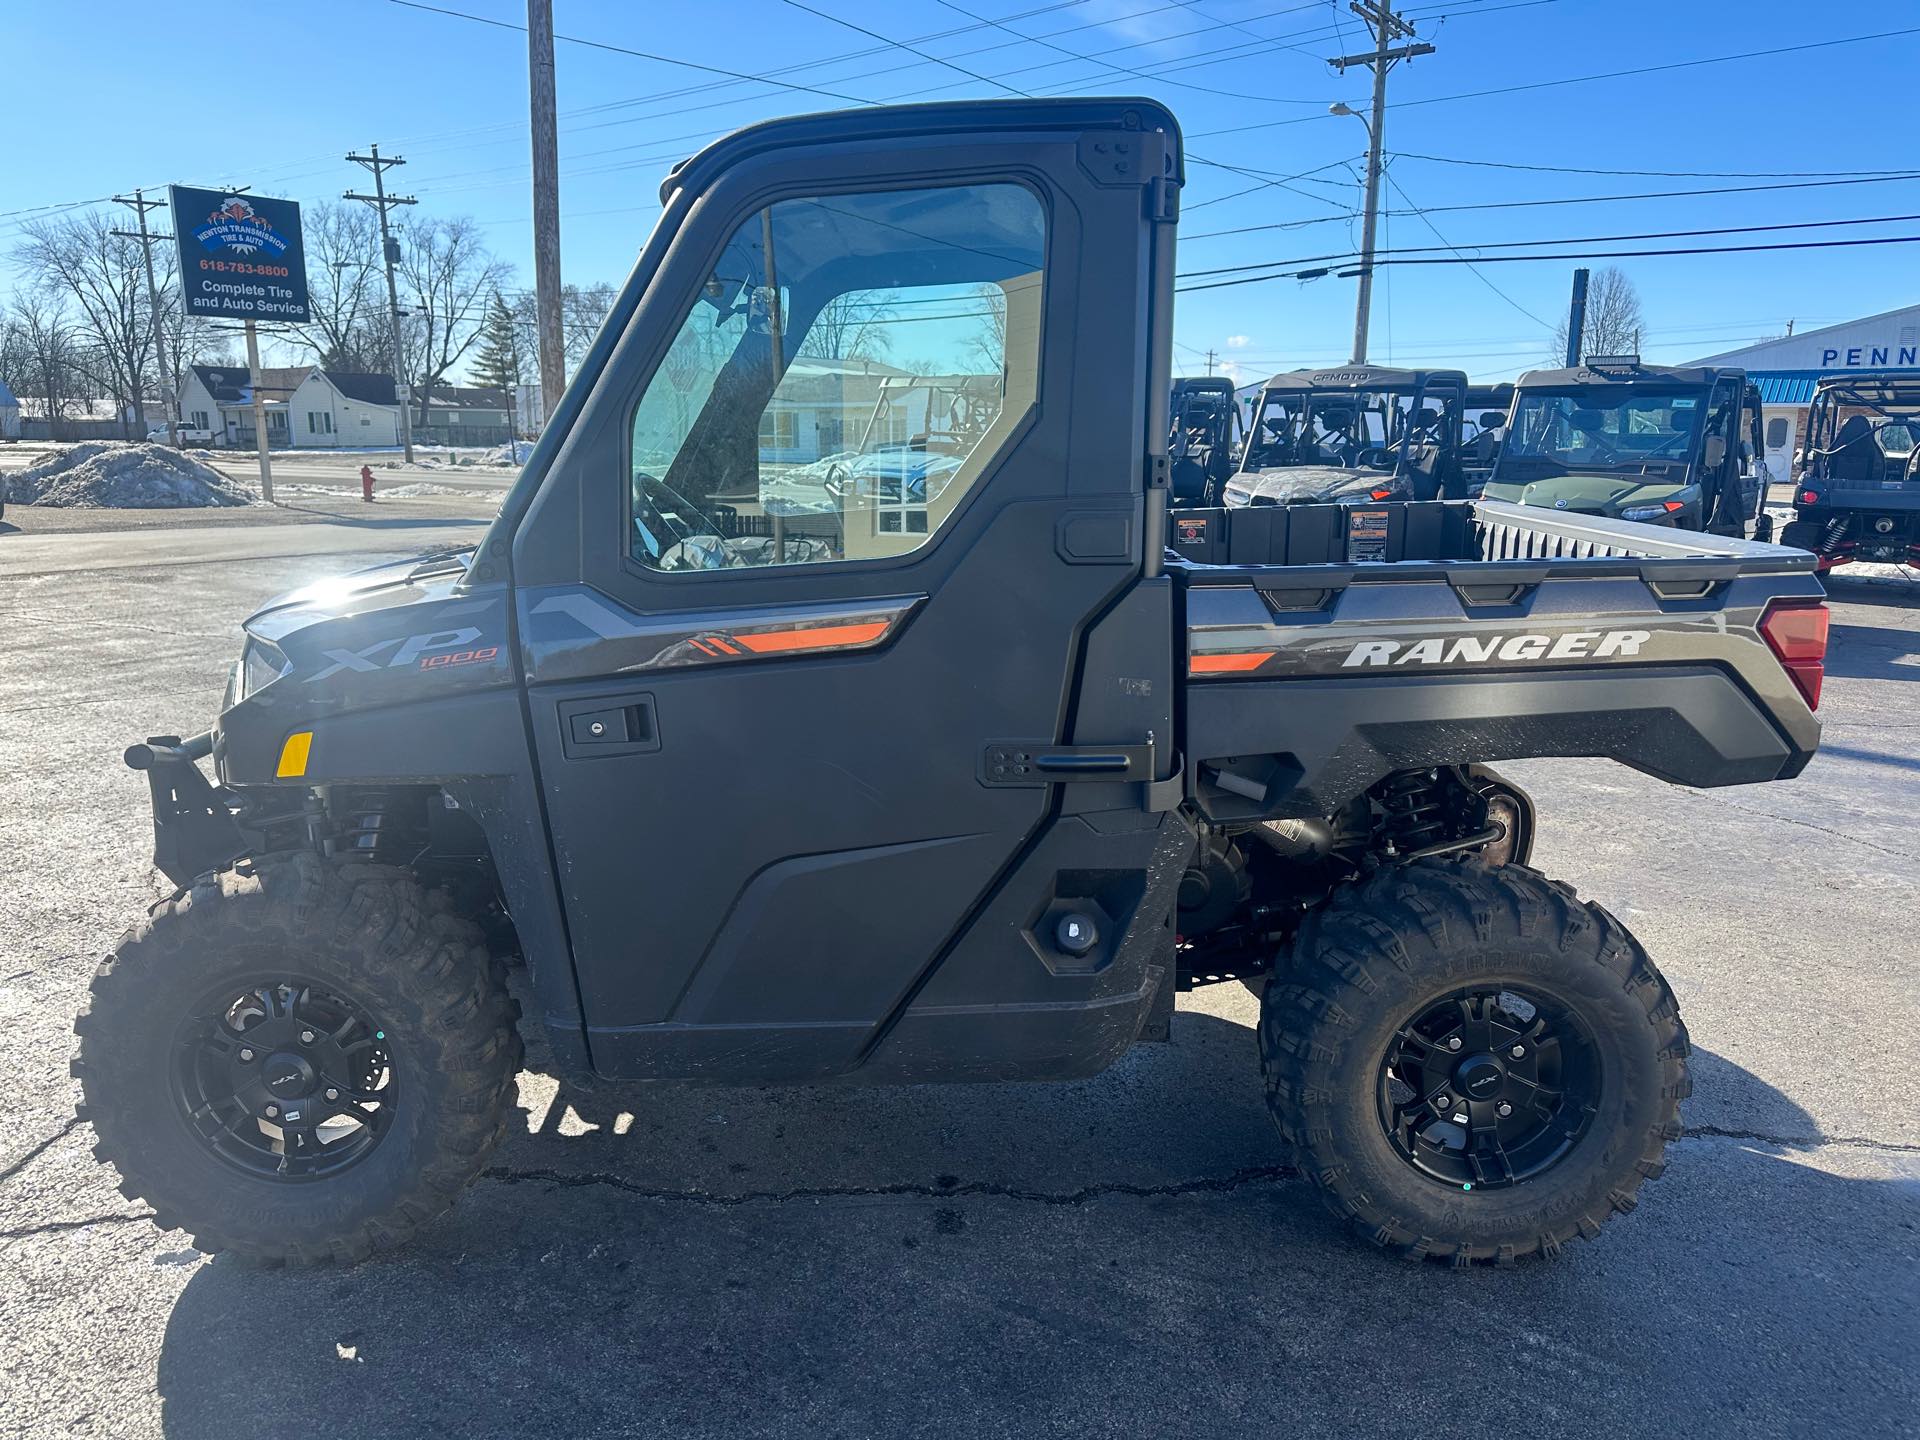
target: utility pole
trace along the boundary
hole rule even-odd
[[[155,241],[172,239],[172,235],[160,235],[150,232],[147,223],[147,210],[164,208],[166,201],[145,201],[142,189],[137,188],[132,198],[121,195],[112,196],[113,201],[133,209],[138,217],[138,232],[119,230],[111,232],[117,236],[139,240],[142,246],[148,292],[157,372],[164,398],[169,444],[177,449],[179,445],[178,396],[167,372],[162,317],[163,309],[157,289],[151,247]]]
[[[1580,366],[1584,339],[1584,330],[1590,274],[1586,267],[1574,269],[1572,284],[1567,334],[1566,367],[1573,368]]]
[[[411,464],[414,458],[411,417],[411,389],[402,372],[401,311],[398,302],[394,268],[399,256],[399,248],[390,231],[388,217],[391,207],[416,205],[417,199],[411,196],[389,196],[384,189],[384,171],[406,163],[402,157],[381,157],[375,143],[366,155],[349,153],[345,158],[368,169],[374,176],[375,195],[345,191],[343,198],[367,203],[378,211],[385,276],[390,308],[390,356],[400,414],[404,460]]]
[[[1366,363],[1383,147],[1388,72],[1396,62],[1434,53],[1434,45],[1416,41],[1413,26],[1394,12],[1391,0],[1351,0],[1350,9],[1366,22],[1377,40],[1372,52],[1333,58],[1328,62],[1344,73],[1350,66],[1369,66],[1373,72],[1373,85],[1362,243],[1352,360],[1356,366]],[[1339,115],[1356,113],[1338,102],[1331,110]]]
[[[1214,349],[1210,348],[1206,353],[1207,371],[1209,378],[1214,374],[1217,355]]]
[[[553,414],[566,382],[560,258],[554,41],[551,0],[528,0],[529,67],[536,311],[543,422]]]

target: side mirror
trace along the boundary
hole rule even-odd
[[[1705,442],[1703,452],[1703,464],[1707,470],[1717,470],[1725,463],[1727,448],[1725,438],[1721,436],[1709,436]]]

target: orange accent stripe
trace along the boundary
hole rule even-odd
[[[888,630],[890,622],[882,620],[844,625],[751,633],[735,633],[730,638],[737,644],[757,654],[799,651],[866,644],[880,639]]]
[[[1277,652],[1273,650],[1196,655],[1190,656],[1189,673],[1197,675],[1247,672],[1258,668],[1268,659]]]

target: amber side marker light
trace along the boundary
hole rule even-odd
[[[1277,652],[1270,650],[1194,655],[1190,657],[1188,672],[1192,675],[1242,673],[1256,669]]]
[[[1829,612],[1824,601],[1775,601],[1768,607],[1759,624],[1760,633],[1812,710],[1818,709],[1824,675],[1824,661],[1829,635]]]
[[[304,731],[291,733],[284,742],[276,772],[277,778],[302,778],[306,772],[313,735]]]

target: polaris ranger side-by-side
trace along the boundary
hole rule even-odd
[[[1590,357],[1581,367],[1527,372],[1516,383],[1509,430],[1482,494],[1485,498],[1738,537],[1769,538],[1772,523],[1763,510],[1765,478],[1761,465],[1760,399],[1757,389],[1738,368],[1646,366],[1636,356]]]
[[[1816,553],[1822,570],[1854,561],[1920,565],[1920,374],[1892,372],[1833,375],[1817,381],[1809,416],[1800,474],[1794,488],[1795,519],[1782,530],[1781,542]]]
[[[1342,501],[1427,500],[1464,496],[1460,457],[1462,406],[1468,383],[1464,372],[1449,370],[1406,370],[1360,365],[1277,374],[1265,384],[1236,475],[1227,484],[1223,498],[1229,507],[1304,504]]]
[[[1814,751],[1827,611],[1807,553],[1477,501],[1170,509],[1167,490],[1174,239],[1183,175],[1176,122],[1152,101],[1095,99],[880,108],[757,125],[708,147],[664,182],[664,216],[502,511],[474,550],[390,565],[284,596],[247,620],[229,690],[208,733],[132,746],[153,800],[157,865],[180,889],[121,941],[94,979],[75,1065],[103,1161],[196,1245],[274,1261],[348,1260],[403,1241],[479,1173],[511,1114],[522,1035],[500,962],[517,956],[555,1067],[570,1073],[747,1084],[1084,1077],[1168,1033],[1178,988],[1231,975],[1262,987],[1258,1053],[1278,1128],[1305,1178],[1370,1241],[1408,1255],[1504,1263],[1592,1233],[1660,1171],[1687,1087],[1688,1035],[1655,965],[1617,919],[1529,867],[1532,805],[1487,762],[1535,756],[1605,756],[1679,784],[1718,786],[1796,775]],[[768,417],[821,374],[808,339],[848,314],[898,317],[926,374],[996,377],[959,464],[936,491],[844,485],[835,519],[787,555],[713,509],[754,495]]]

